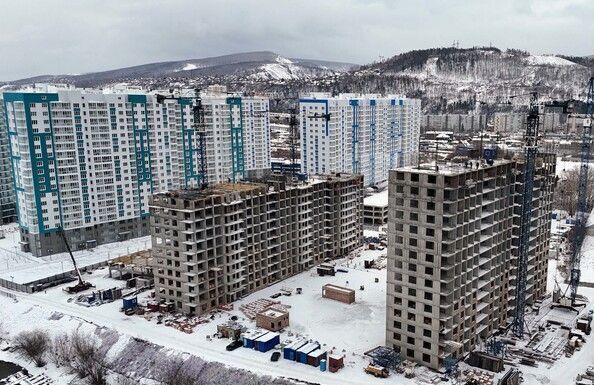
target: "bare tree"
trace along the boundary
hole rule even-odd
[[[576,214],[578,200],[579,188],[580,168],[573,168],[563,172],[557,184],[554,195],[554,207],[555,209],[567,211],[572,218]],[[591,209],[594,196],[592,185],[594,181],[594,170],[590,167],[588,175],[588,194],[586,199],[587,203],[587,213]]]
[[[20,333],[14,338],[13,343],[15,350],[19,352],[23,356],[32,360],[39,368],[46,364],[44,357],[51,344],[50,338],[46,332],[38,329],[30,331],[25,331]]]
[[[67,363],[71,373],[76,374],[79,378],[84,379],[90,385],[105,385],[107,382],[107,375],[111,365],[107,357],[107,353],[101,350],[99,343],[93,335],[88,335],[75,331],[69,336],[69,347],[67,348],[71,356]]]
[[[156,380],[160,382],[164,385],[198,385],[198,378],[197,374],[193,373],[184,360],[177,357],[169,359],[163,363]]]
[[[71,359],[72,353],[71,345],[67,334],[63,333],[55,336],[52,342],[52,348],[49,352],[49,357],[51,362],[58,367],[68,366]]]

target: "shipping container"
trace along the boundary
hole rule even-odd
[[[249,330],[242,334],[243,345],[244,347],[253,349],[255,345],[254,341],[261,336],[268,333],[269,332],[258,330]]]
[[[319,349],[320,345],[316,342],[312,342],[307,344],[300,348],[296,351],[296,361],[297,361],[301,363],[307,364],[307,355],[311,352],[315,350]]]
[[[320,365],[321,360],[326,358],[326,351],[318,348],[318,349],[311,352],[307,355],[307,364],[308,364],[312,366],[317,367]]]
[[[288,360],[295,361],[296,359],[296,351],[300,348],[307,344],[307,341],[303,340],[298,340],[284,347],[283,352],[283,357]]]
[[[272,349],[277,345],[280,344],[280,334],[272,332],[268,332],[254,340],[254,349],[255,349],[261,352],[267,352]]]

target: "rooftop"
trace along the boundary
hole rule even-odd
[[[379,207],[384,207],[388,206],[388,188],[383,191],[375,194],[373,194],[364,198],[364,205],[366,206]]]
[[[428,163],[417,166],[408,166],[395,169],[395,171],[415,173],[422,174],[452,176],[461,175],[471,171],[484,170],[503,165],[513,163],[513,160],[497,159],[491,164],[486,163],[485,161],[471,160],[461,163],[450,163],[452,162],[434,164],[435,162]]]

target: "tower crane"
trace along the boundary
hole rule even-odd
[[[205,188],[208,184],[208,179],[207,164],[205,144],[206,129],[204,108],[202,104],[202,100],[200,94],[200,89],[194,89],[195,95],[192,97],[186,97],[170,95],[166,95],[156,94],[157,103],[161,104],[166,100],[175,100],[179,102],[190,99],[194,101],[192,109],[194,122],[192,130],[182,130],[184,137],[182,141],[184,143],[184,159],[191,158],[197,153],[200,169],[199,175],[194,175],[200,179],[200,187]],[[198,137],[198,149],[191,149],[192,135],[194,132]],[[187,169],[188,165],[184,164],[185,173],[187,186],[188,173]],[[189,148],[185,147],[188,144]]]
[[[527,329],[527,325],[524,318],[526,303],[526,291],[529,251],[530,231],[532,211],[533,190],[535,167],[535,162],[538,149],[539,113],[538,95],[537,92],[530,92],[530,104],[527,119],[526,130],[524,136],[524,167],[522,189],[522,197],[520,217],[520,229],[517,261],[516,294],[516,302],[514,312],[514,317],[511,325],[513,334],[518,338],[522,338]]]
[[[572,243],[570,263],[570,276],[569,285],[563,296],[558,302],[561,306],[575,309],[578,306],[583,306],[586,304],[577,304],[576,299],[581,273],[580,267],[581,257],[581,247],[585,236],[586,224],[588,216],[588,207],[590,202],[587,201],[588,193],[589,171],[589,163],[591,155],[592,137],[592,131],[594,115],[594,77],[590,77],[588,85],[586,104],[586,115],[583,121],[583,125],[581,147],[581,163],[580,167],[578,196],[574,232]],[[569,296],[567,296],[567,290],[569,290]]]

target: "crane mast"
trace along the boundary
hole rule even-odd
[[[575,307],[576,303],[577,290],[579,285],[581,272],[580,268],[581,256],[580,250],[584,239],[587,219],[588,215],[588,203],[587,199],[588,195],[589,167],[589,163],[591,154],[592,134],[593,107],[594,87],[594,77],[590,77],[586,102],[587,110],[587,114],[583,121],[582,139],[581,146],[581,161],[579,181],[578,199],[576,213],[576,220],[571,258],[571,263],[570,280],[569,284],[571,305]]]
[[[526,331],[526,324],[524,318],[526,303],[526,294],[529,248],[532,211],[533,190],[535,167],[535,162],[538,150],[539,109],[538,100],[538,94],[532,91],[530,99],[530,106],[527,120],[526,131],[524,137],[524,167],[522,189],[522,197],[520,219],[520,229],[517,262],[516,293],[516,302],[514,312],[514,318],[512,324],[512,332],[517,337],[521,339]]]

